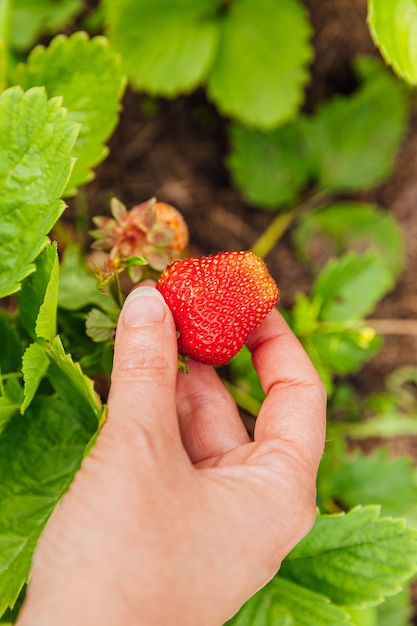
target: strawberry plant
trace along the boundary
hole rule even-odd
[[[96,25],[102,21],[107,38],[80,33],[53,36],[70,25],[85,7],[79,0],[4,1],[0,9],[0,321],[0,623],[14,624],[24,594],[34,548],[45,524],[95,440],[102,423],[112,359],[113,337],[121,304],[131,284],[153,276],[177,318],[180,352],[216,365],[230,360],[260,318],[252,316],[253,294],[263,282],[262,316],[275,304],[281,272],[270,267],[272,279],[262,261],[286,232],[299,262],[311,271],[311,289],[300,293],[284,313],[321,374],[329,392],[329,441],[318,479],[318,517],[314,529],[286,558],[278,575],[228,623],[238,626],[261,624],[368,625],[408,624],[410,606],[406,591],[398,593],[417,571],[415,472],[409,458],[392,458],[385,448],[366,456],[360,446],[366,438],[416,433],[415,369],[401,369],[386,381],[386,389],[363,399],[346,378],[359,370],[383,345],[375,320],[369,319],[380,299],[393,288],[405,263],[403,236],[393,216],[368,198],[369,190],[381,184],[390,173],[407,129],[411,97],[408,88],[375,58],[362,57],[355,60],[355,88],[348,94],[332,96],[310,111],[299,114],[313,54],[307,10],[300,0],[283,3],[247,0],[164,3],[128,0],[104,1],[94,16]],[[138,196],[132,204],[114,198],[114,189],[106,188],[103,211],[110,205],[112,216],[94,215],[91,226],[92,252],[88,251],[86,226],[73,234],[65,222],[65,198],[77,212],[88,202],[88,184],[109,152],[108,142],[118,123],[126,77],[132,87],[158,97],[173,97],[202,85],[219,112],[234,119],[226,124],[230,141],[226,167],[247,206],[269,212],[272,221],[248,251],[189,259],[187,225],[180,212],[166,203]],[[407,20],[407,1],[394,16],[388,0],[369,0],[370,32],[397,74],[414,84],[417,65],[410,52],[413,20]],[[245,347],[221,371],[226,385],[246,415],[256,416],[264,395]],[[176,280],[181,271],[182,288],[197,293],[215,279],[216,291],[204,310],[181,306]],[[248,318],[235,334],[231,353],[221,341],[234,325],[234,307],[247,280]],[[239,288],[227,308],[218,286],[223,274],[236,269]],[[218,353],[201,356],[201,344],[214,320]],[[43,35],[48,44],[32,48]]]

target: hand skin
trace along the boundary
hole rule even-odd
[[[247,340],[257,372],[267,395],[256,422],[254,441],[250,441],[236,407],[213,368],[189,361],[190,374],[177,374],[176,334],[172,316],[161,295],[151,286],[141,286],[128,297],[120,317],[116,338],[114,366],[107,418],[96,443],[46,527],[36,550],[28,593],[17,623],[21,626],[220,626],[235,614],[245,601],[272,578],[286,555],[312,527],[315,519],[316,472],[323,451],[325,432],[325,390],[313,366],[280,314],[274,309]]]

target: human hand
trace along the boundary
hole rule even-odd
[[[254,441],[250,441],[234,403],[213,368],[189,361],[190,375],[177,374],[177,341],[171,313],[156,289],[142,285],[129,296],[120,317],[116,339],[114,365],[107,418],[96,443],[46,527],[36,550],[28,592],[17,626],[99,626],[122,624],[126,626],[219,626],[235,614],[244,602],[275,575],[283,558],[310,529],[315,519],[315,481],[325,437],[325,392],[318,375],[295,336],[274,309],[248,339],[255,366],[267,396],[256,421]]]

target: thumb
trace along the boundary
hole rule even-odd
[[[172,433],[172,428],[177,429],[175,394],[177,370],[177,346],[175,325],[170,311],[159,291],[154,286],[143,286],[135,289],[127,297],[119,319],[116,335],[114,360],[111,385],[108,403],[108,423],[125,421],[128,427],[126,433],[131,432],[130,426],[143,429],[149,433],[165,431]]]

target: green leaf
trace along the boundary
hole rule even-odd
[[[370,313],[378,301],[393,285],[393,278],[380,259],[374,252],[367,252],[360,255],[353,252],[349,252],[340,258],[330,261],[318,276],[312,290],[312,297],[318,299],[322,304],[320,319],[325,321],[342,322],[349,320],[358,320]]]
[[[24,401],[20,409],[21,413],[23,414],[32,401],[38,389],[40,383],[47,371],[49,366],[49,360],[46,354],[46,344],[43,342],[33,342],[26,350],[23,357],[22,365],[22,369],[25,386],[24,387]]]
[[[417,54],[416,50],[417,44],[417,4],[415,0],[403,0],[395,2],[391,0],[368,0],[368,21],[372,37],[387,64],[392,65],[393,69],[403,78],[412,84],[417,84]]]
[[[96,279],[86,266],[83,252],[79,245],[71,245],[65,249],[60,268],[59,300],[58,298],[59,307],[70,311],[74,311],[93,306],[93,305],[107,312],[112,313],[117,312],[118,308],[113,298],[99,291]]]
[[[404,259],[403,238],[402,232],[397,222],[390,213],[381,210],[374,206],[362,203],[344,202],[328,206],[316,212],[308,214],[299,224],[293,233],[294,242],[299,256],[303,262],[307,262],[318,268],[323,257],[339,255],[349,249],[366,250],[374,250],[393,277],[397,277],[403,266]]]
[[[204,78],[212,61],[217,42],[216,12],[218,8],[217,0],[178,0],[174,3],[170,0],[161,0],[156,3],[152,0],[117,0],[106,0],[105,7],[107,14],[107,33],[113,48],[122,54],[124,70],[135,87],[153,94],[158,94],[171,97],[181,92],[188,92],[195,88]]]
[[[304,588],[278,575],[267,585],[252,597],[242,608],[236,616],[227,622],[226,626],[331,626],[348,626],[350,622],[344,610],[330,603],[328,599],[319,594]]]
[[[9,607],[13,606],[24,584],[28,578],[33,552],[41,532],[63,493],[67,488],[80,464],[87,444],[97,428],[96,414],[84,404],[85,411],[81,410],[81,404],[76,406],[65,398],[41,396],[37,395],[23,416],[8,425],[0,438],[0,581],[0,616]]]
[[[117,323],[114,317],[107,315],[109,314],[104,313],[98,309],[93,309],[87,314],[86,325],[86,334],[95,342],[101,342],[111,340],[114,336]]]
[[[20,282],[34,270],[33,261],[48,243],[47,234],[61,214],[65,205],[59,199],[69,177],[72,165],[71,151],[77,135],[77,125],[66,120],[66,112],[61,106],[61,101],[58,97],[48,101],[44,90],[39,88],[31,89],[24,94],[18,86],[7,90],[0,95],[0,136],[2,140],[0,151],[0,218],[2,225],[0,233],[0,245],[2,252],[0,259],[0,297],[16,292],[20,286]]]
[[[50,341],[56,334],[56,320],[59,273],[59,263],[56,243],[47,246],[35,261],[35,272],[26,278],[17,297],[19,308],[19,320],[31,338],[42,337]]]
[[[56,337],[51,343],[47,351],[47,354],[51,361],[48,371],[48,379],[57,392],[62,398],[67,400],[70,405],[77,409],[82,413],[94,414],[99,423],[102,409],[100,400],[94,389],[94,385],[92,380],[85,376],[78,364],[73,362],[71,356],[65,353],[60,338]]]
[[[41,35],[47,33],[53,33],[62,29],[82,8],[83,4],[82,0],[12,0],[11,25],[11,41],[14,48],[21,51],[29,49],[31,45],[38,41]]]
[[[19,370],[21,365],[21,359],[23,354],[24,348],[18,334],[12,325],[12,318],[7,315],[4,311],[0,309],[0,374],[4,375],[10,372],[15,372]]]
[[[313,51],[309,41],[311,30],[304,7],[298,0],[287,0],[283,3],[272,0],[239,0],[230,3],[221,30],[218,52],[208,79],[207,89],[209,97],[213,100],[223,114],[237,118],[245,124],[266,128],[270,128],[290,119],[296,114],[304,98],[303,90],[309,78],[307,66],[312,57]]]
[[[357,61],[356,70],[363,79],[360,89],[350,96],[335,97],[324,104],[307,124],[306,135],[309,139],[311,152],[311,161],[316,165],[316,175],[321,186],[327,189],[337,191],[349,191],[366,189],[382,182],[391,172],[396,154],[406,130],[407,114],[407,98],[404,86],[374,59],[364,58]]]
[[[379,519],[379,509],[376,505],[362,508],[357,508],[345,515],[325,515],[318,518],[313,529],[293,550],[283,562],[280,572],[282,576],[302,586],[323,594],[337,604],[358,608],[375,605],[381,602],[385,596],[393,595],[401,590],[403,584],[413,576],[417,570],[417,532],[407,527],[402,519]]]
[[[347,509],[352,508],[357,505],[374,504],[380,505],[383,516],[407,516],[416,508],[417,496],[417,486],[415,473],[411,459],[407,457],[389,458],[388,453],[385,449],[380,449],[369,457],[359,451],[343,456],[326,451],[319,472],[319,489],[322,497],[333,500]]]
[[[111,49],[106,39],[100,36],[89,40],[84,32],[78,32],[68,38],[62,35],[55,37],[48,47],[39,46],[32,51],[26,65],[22,67],[18,75],[18,82],[25,88],[41,85],[44,86],[49,97],[62,96],[64,105],[68,111],[68,119],[80,124],[80,131],[74,149],[73,154],[77,159],[64,195],[73,194],[78,186],[92,180],[93,176],[92,168],[101,162],[109,153],[105,143],[116,126],[124,84],[120,59]]]
[[[10,22],[11,4],[10,0],[3,0],[0,3],[0,93],[7,87],[7,68],[9,56],[9,43]]]
[[[342,324],[320,323],[315,331],[302,340],[304,346],[317,369],[326,368],[337,374],[345,374],[354,373],[378,351],[381,346],[381,340],[373,330],[363,324],[358,324],[356,328],[351,328]]]
[[[14,417],[18,415],[20,406],[23,398],[23,390],[17,378],[11,377],[5,381],[2,391],[5,393],[0,398],[0,433],[3,431],[9,421]]]
[[[58,295],[59,273],[59,261],[56,246],[52,245],[51,247],[55,254],[52,269],[45,293],[44,299],[40,307],[35,329],[37,337],[48,340],[52,340],[57,331],[57,315]]]
[[[385,602],[376,608],[377,614],[377,626],[398,626],[409,626],[413,611],[410,601],[410,595],[407,589],[399,593],[386,599]]]
[[[307,182],[310,166],[305,148],[305,144],[301,126],[296,123],[289,123],[270,131],[263,131],[247,128],[241,125],[233,124],[230,131],[232,149],[228,159],[228,165],[232,173],[234,183],[241,191],[245,199],[255,205],[267,208],[275,208],[280,205],[287,204],[293,201]]]
[[[249,395],[261,404],[265,398],[265,394],[263,390],[258,376],[252,362],[251,354],[247,347],[243,345],[243,347],[236,356],[232,359],[228,365],[228,369],[230,370],[234,384],[245,393]]]

